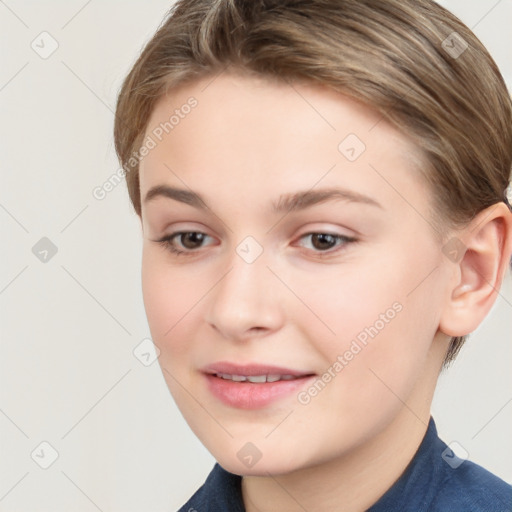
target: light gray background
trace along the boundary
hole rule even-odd
[[[190,431],[169,394],[157,362],[145,367],[133,354],[134,347],[150,335],[143,307],[140,284],[141,240],[139,221],[130,207],[124,181],[101,202],[93,197],[92,189],[107,180],[119,167],[113,151],[113,111],[120,82],[170,6],[167,0],[144,2],[84,0],[42,2],[14,0],[0,0],[1,64],[0,68],[1,156],[0,219],[3,239],[0,273],[1,348],[0,359],[0,512],[174,511],[201,485],[215,461]],[[433,411],[440,432],[445,442],[458,441],[472,459],[512,483],[512,377],[511,373],[512,285],[510,274],[492,311],[464,349],[454,366],[440,380]],[[512,85],[512,0],[488,1],[455,0],[442,2],[473,28],[499,64],[508,83]],[[33,253],[31,248],[44,236],[56,245],[59,251],[44,264]],[[60,46],[45,60],[30,47],[33,40],[43,52],[42,31],[48,31]],[[39,465],[51,462],[52,449],[41,442],[46,441],[59,453],[56,461],[46,470]],[[50,39],[43,44],[48,51]]]

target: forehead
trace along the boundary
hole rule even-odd
[[[310,188],[320,181],[326,186],[343,184],[376,193],[383,192],[383,175],[390,177],[397,186],[406,187],[419,179],[417,165],[421,158],[416,148],[373,109],[336,91],[319,85],[276,83],[264,79],[225,73],[215,77],[208,77],[172,90],[158,101],[148,122],[145,139],[151,138],[156,145],[140,163],[141,192],[143,197],[150,187],[162,182],[183,186],[180,177],[195,187],[214,191],[233,182],[245,183],[253,195],[258,190],[271,195],[273,190],[290,188],[291,184],[303,188]]]

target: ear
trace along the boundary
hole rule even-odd
[[[512,253],[512,213],[505,203],[501,202],[493,205],[480,212],[467,227],[462,230],[443,247],[443,252],[448,259],[448,265],[452,266],[453,279],[448,292],[447,301],[441,315],[439,329],[448,336],[463,336],[471,333],[481,324],[495,302],[506,272],[509,267]]]

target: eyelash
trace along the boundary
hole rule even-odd
[[[177,249],[173,242],[173,239],[181,235],[193,233],[208,236],[204,233],[196,231],[179,231],[157,240],[152,240],[160,244],[164,247],[164,248],[177,256],[184,256],[191,255],[198,252],[198,250],[183,250]],[[314,235],[327,235],[334,238],[335,240],[344,242],[339,249],[323,251],[314,251],[319,258],[328,257],[341,251],[344,250],[343,248],[352,243],[357,242],[357,239],[353,237],[325,232],[310,232],[301,236],[300,239]]]

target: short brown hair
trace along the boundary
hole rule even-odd
[[[446,229],[463,227],[480,211],[504,199],[512,168],[512,101],[497,65],[477,37],[455,16],[432,0],[179,0],[142,52],[124,81],[118,97],[114,131],[116,153],[126,173],[129,195],[137,215],[141,215],[139,164],[132,156],[141,146],[149,118],[158,99],[175,86],[221,72],[228,67],[280,81],[304,81],[327,86],[363,102],[373,108],[414,142],[427,163],[422,172],[432,191],[431,223],[442,240]],[[467,336],[453,337],[444,364],[454,359]]]

